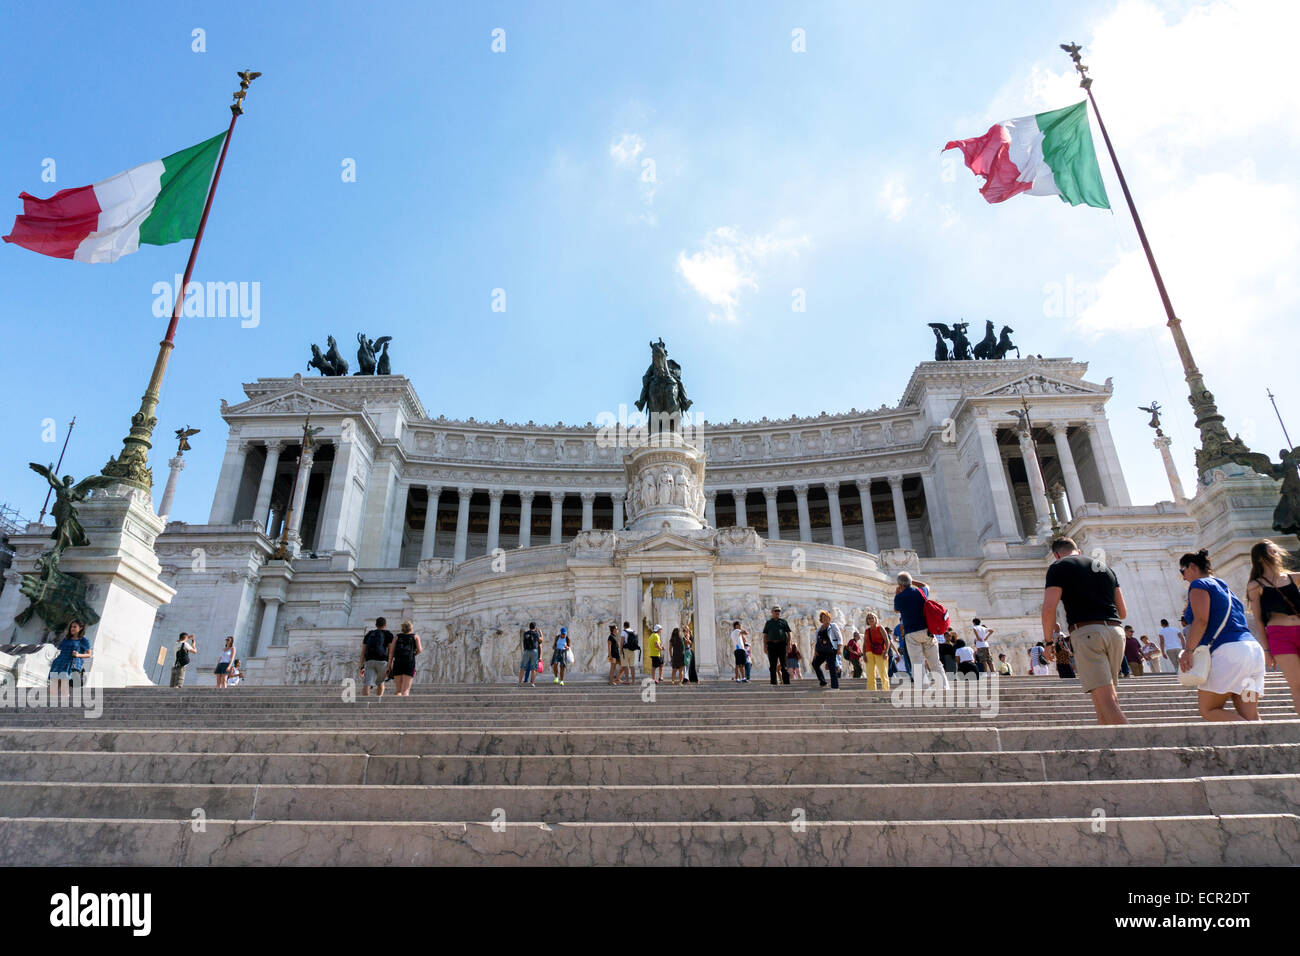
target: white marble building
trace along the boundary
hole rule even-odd
[[[684,508],[703,503],[702,526],[628,527],[628,451],[620,428],[431,419],[406,377],[265,378],[244,386],[247,401],[221,407],[230,433],[208,523],[169,522],[155,544],[164,582],[178,593],[158,614],[147,661],[185,629],[199,634],[200,655],[189,681],[207,682],[224,635],[232,634],[251,678],[269,682],[337,680],[353,674],[361,634],[382,614],[392,626],[409,617],[430,649],[420,660],[420,680],[476,681],[513,679],[521,629],[535,619],[549,638],[565,625],[576,638],[579,672],[605,670],[604,626],[613,621],[648,622],[661,595],[695,624],[702,673],[730,673],[729,622],[738,618],[756,635],[771,604],[780,601],[806,649],[818,607],[861,629],[866,609],[876,609],[892,625],[893,575],[902,568],[927,581],[961,626],[976,615],[995,628],[995,641],[1022,670],[1024,646],[1036,640],[1048,541],[1054,524],[1116,569],[1138,633],[1150,633],[1184,607],[1184,590],[1171,569],[1178,554],[1218,542],[1238,565],[1249,528],[1268,528],[1274,485],[1233,472],[1194,499],[1132,504],[1105,414],[1112,386],[1088,381],[1086,362],[1031,358],[988,362],[925,362],[915,369],[897,406],[792,419],[701,425],[694,442],[705,455],[701,472],[680,475]],[[294,560],[270,560],[287,515]],[[322,430],[312,454],[300,455],[304,418]],[[34,535],[15,542],[24,568],[40,546]],[[1030,407],[1028,434],[1017,428],[1022,398]]]

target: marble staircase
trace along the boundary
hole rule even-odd
[[[822,691],[814,679],[776,688],[764,682],[612,687],[603,684],[419,686],[408,699],[351,697],[328,687],[138,688],[105,691],[98,717],[79,709],[0,707],[0,864],[9,865],[1188,865],[1296,865],[1300,855],[1300,727],[1285,682],[1271,674],[1257,724],[1208,724],[1196,716],[1194,696],[1167,674],[1121,681],[1121,699],[1133,725],[1099,728],[1077,682],[1042,677],[1004,680],[975,706],[899,706],[897,696],[845,679],[839,691]]]

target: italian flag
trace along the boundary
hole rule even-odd
[[[48,256],[88,262],[113,262],[144,244],[163,245],[195,237],[212,178],[226,136],[224,132],[201,143],[158,160],[137,166],[94,185],[61,190],[46,200],[23,193],[24,213],[16,218],[11,234],[3,237],[7,241]]]
[[[1085,100],[1068,107],[994,124],[982,137],[948,142],[943,150],[960,149],[969,168],[986,181],[980,192],[989,203],[998,203],[1022,193],[1043,196],[1058,196],[1072,205],[1085,204],[1100,208],[1110,208],[1098,165],[1089,126]]]

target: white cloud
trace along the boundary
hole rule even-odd
[[[633,163],[645,148],[645,142],[640,136],[634,133],[624,133],[620,139],[609,146],[609,153],[618,165],[628,165]]]
[[[884,182],[878,194],[878,200],[889,219],[895,222],[900,222],[904,217],[911,202],[911,198],[905,186],[900,180],[891,179]]]
[[[679,252],[677,259],[677,270],[691,287],[718,311],[709,313],[710,321],[736,321],[742,290],[758,290],[758,268],[774,257],[798,254],[798,250],[810,245],[808,236],[747,235],[732,227],[720,227],[711,231],[702,242],[703,248],[688,256],[685,251]]]

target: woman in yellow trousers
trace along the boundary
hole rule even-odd
[[[866,677],[866,689],[871,690],[876,689],[876,679],[879,678],[881,688],[887,691],[891,689],[888,674],[888,664],[890,649],[890,639],[885,629],[879,625],[878,618],[874,612],[868,612],[866,616],[866,631],[864,637],[864,642]]]

